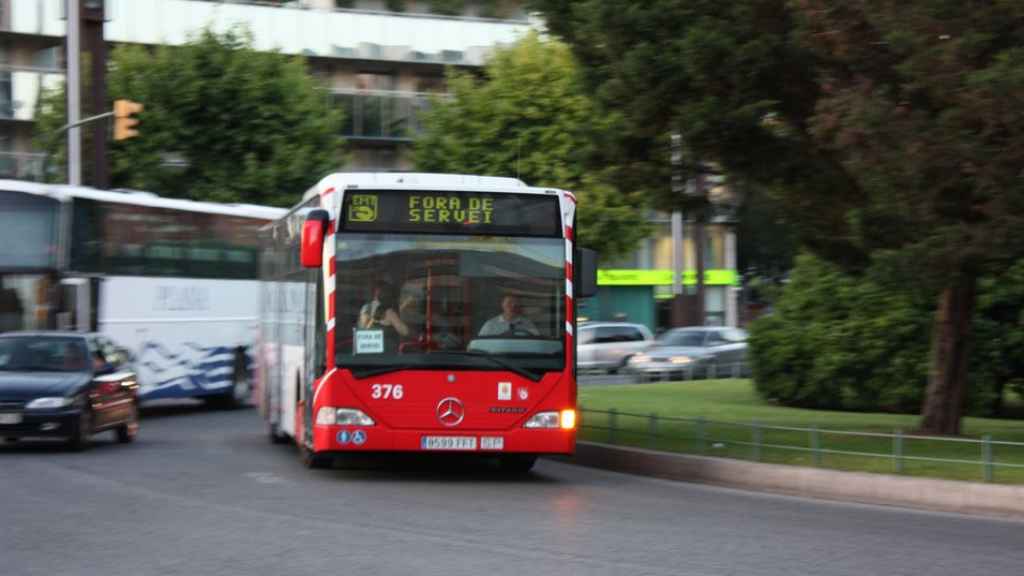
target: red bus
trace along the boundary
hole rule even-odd
[[[573,246],[576,200],[569,191],[530,187],[517,179],[458,175],[394,173],[343,173],[327,176],[305,194],[301,203],[264,229],[261,295],[262,309],[257,377],[259,403],[273,442],[295,441],[307,467],[330,466],[335,456],[355,452],[462,452],[494,457],[509,471],[529,471],[539,454],[572,454],[576,435],[575,300],[596,292],[596,253]]]

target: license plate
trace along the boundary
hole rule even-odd
[[[469,451],[476,450],[477,444],[477,438],[472,436],[425,436],[421,438],[421,448],[425,450],[467,450]]]
[[[0,425],[11,425],[18,424],[22,422],[22,415],[17,413],[0,413]]]
[[[504,437],[489,437],[485,436],[480,438],[480,446],[481,450],[492,450],[499,451],[504,449]]]

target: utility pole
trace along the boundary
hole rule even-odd
[[[682,210],[674,210],[671,215],[672,257],[673,270],[672,285],[671,321],[673,326],[687,325],[686,305],[683,288],[685,270],[684,227],[684,215]],[[682,149],[682,136],[678,133],[671,133],[671,151],[672,175],[671,188],[674,198],[682,198],[686,191],[682,171],[683,154]]]
[[[698,211],[693,220],[692,235],[694,240],[696,272],[696,292],[690,295],[690,290],[684,288],[683,282],[685,278],[685,226],[688,218],[684,210],[680,208],[672,213],[673,278],[672,323],[677,326],[688,325],[701,325],[705,324],[704,235],[703,210]],[[683,205],[685,200],[705,197],[704,167],[702,161],[692,164],[693,176],[688,182],[683,179],[684,153],[682,135],[674,132],[671,137],[672,187],[673,195]]]
[[[706,210],[702,207],[697,213],[695,219],[695,224],[693,228],[696,260],[696,288],[695,297],[692,305],[693,323],[697,325],[704,325],[706,321],[705,280],[705,262],[704,258],[706,238],[705,219]],[[698,198],[705,198],[705,177],[702,163],[698,163],[698,167],[694,177],[694,196]]]
[[[79,0],[66,0],[67,27],[66,38],[67,62],[67,115],[68,123],[73,126],[68,132],[68,182],[72,185],[81,185],[81,132],[77,124],[80,119],[80,26],[81,22],[79,6]]]
[[[104,37],[105,9],[105,0],[80,0],[84,2],[81,16],[83,36],[86,50],[90,55],[90,112],[94,115],[103,113],[108,109],[106,89],[107,49]],[[92,152],[92,169],[91,186],[100,189],[107,189],[110,185],[107,153],[108,123],[97,123],[93,125]]]

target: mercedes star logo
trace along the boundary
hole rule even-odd
[[[438,403],[436,411],[438,419],[444,426],[453,427],[461,423],[465,415],[464,407],[461,401],[453,397],[448,397],[443,399]]]

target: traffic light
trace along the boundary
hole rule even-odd
[[[135,127],[139,124],[139,120],[134,116],[144,109],[143,104],[125,99],[119,99],[114,102],[114,116],[115,120],[114,131],[114,140],[118,141],[134,137],[138,135],[138,131]]]

